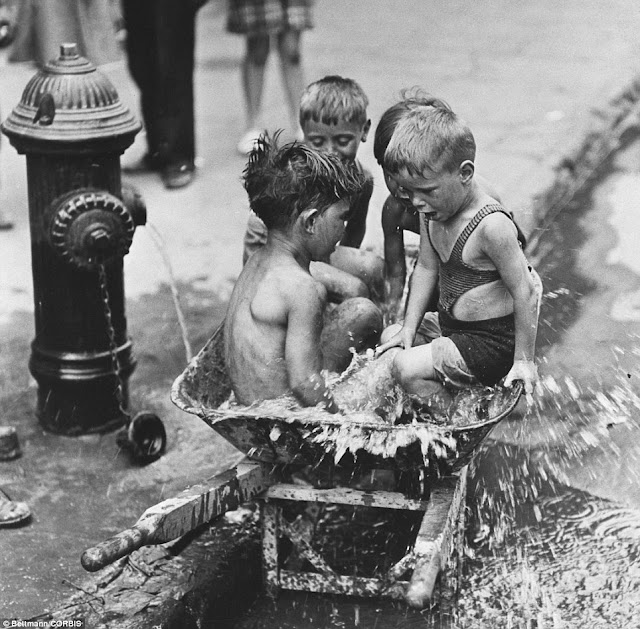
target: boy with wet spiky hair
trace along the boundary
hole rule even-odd
[[[395,345],[405,347],[394,359],[395,376],[407,391],[426,403],[438,397],[447,398],[446,388],[462,388],[478,384],[493,386],[503,378],[507,386],[515,380],[523,380],[525,392],[531,395],[538,375],[534,360],[541,284],[537,275],[528,264],[518,239],[518,231],[509,212],[480,187],[475,177],[475,141],[471,130],[449,107],[419,106],[409,113],[398,123],[384,155],[384,165],[395,184],[420,216],[420,247],[403,324],[385,332],[386,338],[396,333],[378,348],[378,354]],[[424,314],[437,282],[439,286],[438,313]],[[428,344],[414,346],[417,331],[429,327],[433,333]]]
[[[330,299],[337,302],[356,296],[382,295],[384,262],[382,258],[370,252],[359,249],[365,234],[368,209],[373,187],[373,178],[356,159],[358,148],[367,138],[372,123],[367,115],[368,98],[358,83],[352,79],[330,75],[308,85],[301,98],[299,120],[306,144],[322,152],[331,154],[348,163],[352,163],[366,179],[361,193],[351,200],[349,215],[343,238],[330,259],[329,264],[322,263],[312,264],[311,273],[328,288]],[[252,214],[247,227],[244,256],[245,261],[254,250],[266,242],[267,228]]]
[[[320,152],[301,144],[288,144],[280,148],[268,138],[262,138],[251,153],[243,176],[252,209],[268,228],[267,242],[250,257],[240,274],[231,297],[224,328],[226,364],[236,398],[242,405],[293,393],[303,406],[321,405],[331,412],[339,410],[326,386],[321,370],[349,365],[351,347],[358,349],[375,346],[382,328],[382,313],[372,302],[363,298],[347,300],[334,309],[328,325],[323,323],[327,294],[326,288],[309,274],[312,261],[327,260],[344,235],[350,200],[362,193],[367,178],[351,163],[343,162],[334,155]]]

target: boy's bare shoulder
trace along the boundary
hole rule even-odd
[[[479,234],[482,240],[488,243],[492,243],[497,246],[502,246],[513,241],[517,245],[517,229],[512,219],[504,212],[500,211],[488,215],[479,223]]]
[[[281,295],[294,305],[302,303],[308,303],[313,307],[318,307],[318,305],[323,305],[326,300],[327,294],[325,287],[311,276],[309,272],[294,264],[292,265],[284,265],[271,269],[271,281],[277,283],[278,289]]]

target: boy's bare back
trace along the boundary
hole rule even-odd
[[[227,369],[237,399],[242,405],[291,393],[305,406],[321,405],[332,413],[339,410],[327,388],[322,371],[329,350],[342,349],[343,356],[331,357],[337,364],[343,357],[350,358],[349,346],[341,347],[339,334],[327,335],[322,339],[326,289],[310,275],[310,263],[329,258],[344,235],[351,199],[361,193],[366,183],[365,177],[353,164],[345,163],[334,155],[321,153],[306,146],[294,143],[279,147],[264,137],[250,154],[244,176],[252,210],[263,220],[268,229],[267,243],[250,258],[242,271],[232,294],[225,322],[225,357]],[[371,338],[375,326],[370,308],[349,309],[346,301],[343,310],[348,316],[340,318],[342,337],[350,330],[362,330],[362,341]],[[357,325],[367,317],[373,321],[370,325]],[[358,346],[360,339],[355,334],[352,344]],[[381,316],[376,306],[371,306]]]
[[[291,392],[293,382],[309,369],[320,371],[322,363],[320,351],[320,335],[322,328],[322,316],[326,299],[326,290],[288,254],[265,247],[251,257],[237,283],[229,306],[225,331],[225,348],[228,369],[238,401],[244,404],[277,397]],[[303,365],[305,356],[309,361],[309,366]]]

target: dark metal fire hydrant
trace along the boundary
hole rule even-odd
[[[2,130],[19,153],[26,155],[35,311],[35,333],[29,367],[38,384],[38,417],[45,430],[70,435],[108,431],[127,423],[128,379],[135,365],[126,324],[124,302],[123,257],[129,250],[136,225],[145,224],[146,210],[140,196],[122,189],[120,157],[142,126],[122,103],[111,82],[83,57],[78,56],[76,44],[62,44],[59,58],[50,62],[29,81],[17,106],[2,125]]]

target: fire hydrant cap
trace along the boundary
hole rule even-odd
[[[104,149],[104,144],[113,142],[115,150],[123,150],[132,143],[135,135],[141,128],[141,124],[122,103],[111,81],[85,58],[80,56],[74,43],[61,44],[60,56],[48,62],[26,85],[21,100],[2,125],[2,130],[21,152],[32,148],[31,141],[36,142],[36,149],[49,148],[58,144],[61,148],[71,143],[76,146],[80,143],[86,143],[86,149],[90,151],[95,140]]]

